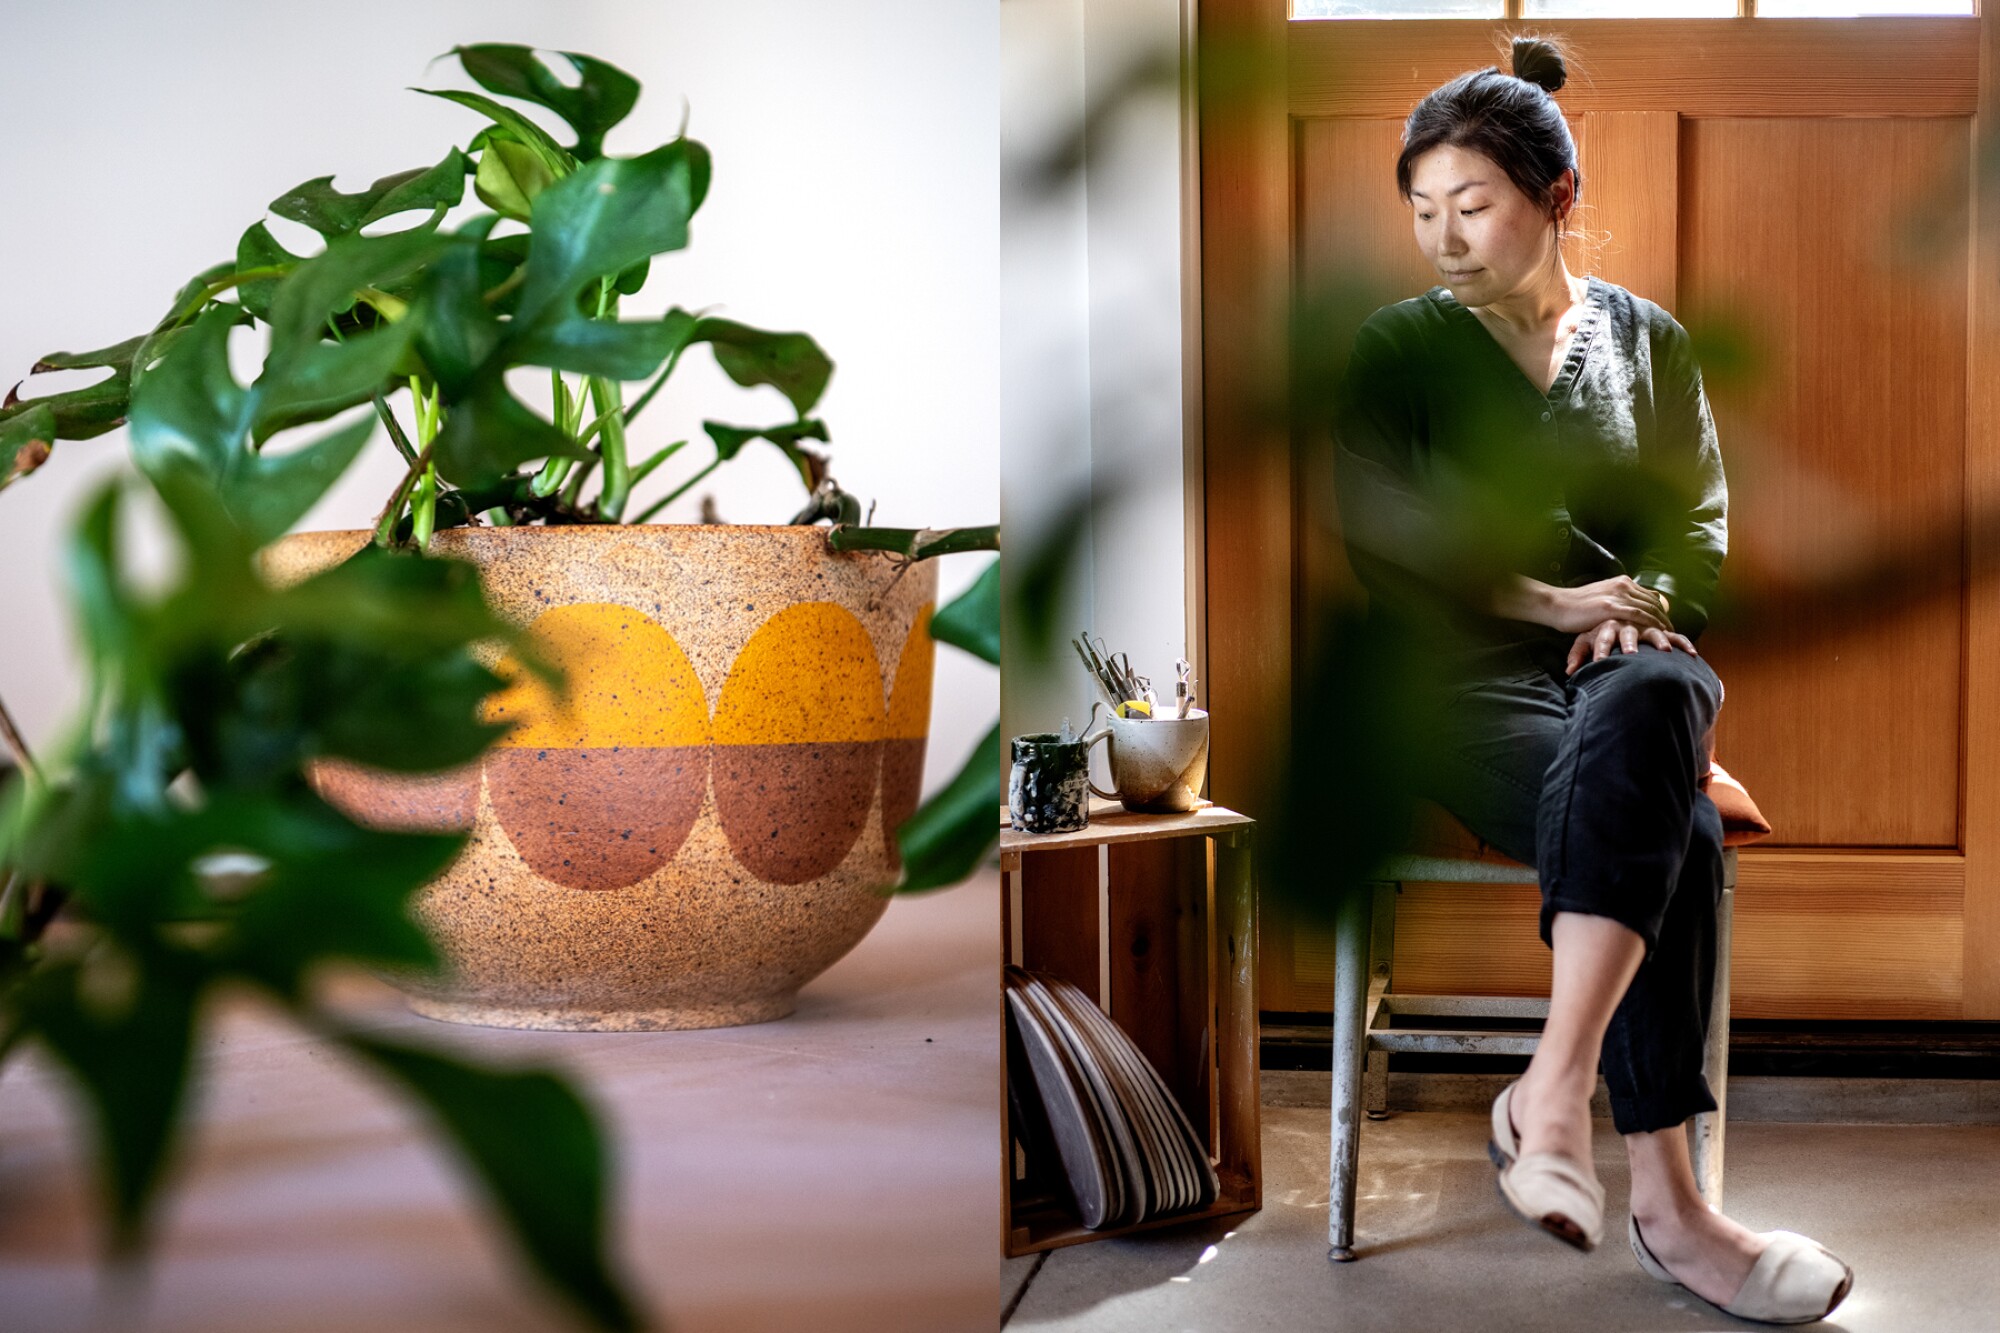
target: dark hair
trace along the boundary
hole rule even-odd
[[[1503,74],[1496,65],[1463,74],[1429,93],[1407,117],[1397,168],[1397,189],[1406,202],[1410,199],[1412,161],[1442,144],[1471,149],[1494,161],[1523,193],[1548,212],[1554,209],[1554,185],[1566,170],[1575,172],[1575,197],[1580,197],[1582,183],[1574,141],[1562,113],[1551,94],[1563,87],[1567,78],[1564,55],[1552,40],[1518,35],[1512,39],[1512,74]]]

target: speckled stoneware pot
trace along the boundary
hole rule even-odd
[[[627,1031],[767,1022],[792,1012],[797,990],[853,947],[886,910],[880,888],[899,873],[892,830],[917,807],[929,719],[937,568],[928,560],[906,568],[877,554],[827,552],[823,526],[647,525],[452,529],[436,534],[433,551],[475,562],[498,612],[528,629],[539,651],[567,673],[562,699],[504,658],[496,668],[513,683],[489,701],[489,716],[517,726],[472,769],[414,781],[333,763],[315,773],[322,794],[357,818],[383,827],[472,829],[467,850],[418,897],[414,911],[447,963],[438,980],[395,977],[419,1013],[451,1021],[509,1027]],[[360,548],[366,532],[292,535],[266,552],[266,570],[280,582],[302,578]]]

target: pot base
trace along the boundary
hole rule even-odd
[[[755,1024],[785,1018],[795,1010],[796,993],[742,1000],[695,1003],[639,1010],[608,1010],[481,1003],[406,996],[409,1009],[422,1016],[445,1022],[502,1028],[569,1031],[651,1031],[701,1029]]]

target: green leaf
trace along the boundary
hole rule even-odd
[[[499,219],[487,216],[468,223],[453,237],[443,255],[433,263],[416,297],[417,347],[448,405],[478,387],[490,360],[507,335],[507,328],[485,301],[489,267],[507,267],[508,251],[500,247],[512,237],[488,242],[487,235]]]
[[[170,505],[186,505],[189,487],[203,487],[213,492],[253,543],[260,545],[282,534],[311,508],[351,462],[375,425],[370,416],[308,445],[278,454],[254,452],[247,445],[259,398],[235,382],[228,364],[227,339],[239,310],[226,304],[207,311],[138,386],[132,406],[133,458]]]
[[[55,413],[44,403],[33,403],[23,412],[0,419],[0,489],[37,468],[47,457],[50,448],[57,437]]]
[[[615,289],[622,295],[634,295],[644,287],[650,272],[650,257],[630,266],[619,274],[614,284]]]
[[[115,478],[101,485],[86,504],[65,545],[65,565],[68,584],[86,655],[95,673],[110,671],[132,654],[133,608],[125,592],[119,566],[121,483]]]
[[[229,913],[217,959],[290,998],[298,998],[317,967],[334,960],[374,966],[429,968],[437,961],[432,946],[409,915],[410,898],[451,863],[467,836],[368,830],[309,797],[223,794],[201,814],[206,837],[196,857],[227,850],[256,857],[267,866]]]
[[[487,604],[476,567],[466,561],[370,547],[282,592],[271,622],[287,633],[338,638],[354,647],[415,658],[432,656],[484,639],[513,640],[517,632]],[[442,758],[439,763],[452,763],[471,755]],[[371,756],[368,762],[388,762]]]
[[[961,648],[984,661],[997,665],[1000,660],[1000,561],[996,559],[989,563],[972,585],[935,614],[930,623],[930,634],[934,640]]]
[[[777,445],[797,462],[795,447],[800,440],[826,441],[829,437],[824,422],[812,419],[783,425],[759,428],[739,427],[713,421],[704,421],[704,429],[716,446],[719,457],[725,461],[731,460],[750,442],[763,439]]]
[[[520,362],[620,380],[638,380],[652,375],[667,357],[689,345],[696,327],[695,321],[676,308],[659,321],[622,321],[592,319],[576,314],[525,332],[508,343],[508,356]]]
[[[462,227],[444,256],[434,263],[411,316],[419,322],[416,345],[437,382],[444,410],[441,430],[433,446],[433,458],[441,476],[457,487],[474,488],[489,485],[526,462],[545,457],[589,457],[571,437],[518,401],[507,388],[503,377],[511,360],[505,348],[512,328],[498,319],[484,299],[488,246],[487,235],[498,219],[486,216]]]
[[[133,450],[138,467],[157,483],[166,469],[185,465],[215,480],[217,491],[235,466],[241,442],[248,433],[251,405],[249,393],[234,380],[228,362],[227,341],[236,319],[229,308],[218,306],[202,314],[189,329],[187,336],[170,351],[146,377],[143,393],[134,397]]]
[[[448,209],[461,201],[468,162],[455,147],[438,164],[382,177],[365,190],[350,195],[333,189],[331,175],[307,181],[272,202],[269,209],[278,216],[309,226],[329,240],[353,234],[374,223],[407,211],[430,209],[433,217],[418,226],[421,231],[433,229]]]
[[[529,220],[533,200],[556,179],[537,152],[496,131],[488,136],[487,145],[480,154],[475,179],[475,191],[480,200],[504,216],[521,221]]]
[[[331,755],[394,771],[419,772],[457,766],[478,757],[506,728],[480,721],[479,705],[502,681],[473,658],[467,646],[484,640],[513,641],[516,633],[487,606],[475,568],[464,562],[369,546],[349,559],[271,597],[255,623],[271,630],[253,649],[231,653],[226,667],[202,673],[247,702],[232,718],[230,735],[217,734],[214,749],[242,742],[244,728],[255,726],[283,743],[261,742],[261,749],[278,749],[273,765],[296,767],[310,758]],[[196,713],[193,688],[182,691],[183,712]],[[208,767],[221,769],[229,757],[219,752]]]
[[[697,339],[710,343],[719,366],[740,386],[770,385],[779,389],[792,403],[798,415],[803,418],[822,397],[834,366],[812,337],[799,332],[781,333],[767,332],[725,319],[707,318],[700,321]]]
[[[87,963],[61,962],[41,966],[22,989],[23,1024],[70,1072],[91,1111],[98,1139],[101,1178],[112,1220],[111,1245],[114,1253],[131,1254],[143,1245],[152,1204],[173,1146],[188,1086],[193,1029],[203,977],[197,965],[179,955],[157,954],[135,958],[118,951],[98,950]]]
[[[536,154],[551,175],[559,180],[577,170],[577,161],[538,125],[515,110],[479,94],[455,90],[411,89],[418,92],[456,103],[483,114]]]
[[[306,262],[282,281],[270,305],[271,344],[264,371],[253,387],[258,399],[253,416],[253,441],[259,446],[279,429],[323,419],[393,388],[416,324],[408,318],[331,343],[325,336],[331,319],[355,306],[357,293],[406,279],[443,253],[449,242],[431,235],[404,232],[382,237],[351,236],[331,242],[324,253]]]
[[[464,1063],[441,1054],[371,1036],[347,1034],[343,1044],[424,1102],[459,1151],[462,1164],[490,1197],[526,1258],[550,1284],[601,1329],[626,1330],[641,1327],[640,1317],[605,1259],[607,1171],[601,1133],[590,1110],[567,1084],[550,1072],[493,1070]]]
[[[899,892],[915,892],[958,883],[973,872],[997,844],[999,829],[997,812],[1002,800],[1000,776],[1000,728],[997,722],[950,782],[921,806],[895,833],[905,873],[895,889]]]
[[[600,60],[579,53],[559,52],[577,72],[580,82],[573,88],[556,79],[530,47],[505,44],[478,44],[453,48],[467,74],[490,92],[534,103],[554,112],[570,125],[579,140],[572,151],[580,160],[600,157],[604,134],[631,113],[641,87],[630,75]]]
[[[112,346],[83,353],[50,353],[34,363],[30,375],[62,371],[107,368],[113,372],[109,377],[73,390],[22,400],[11,390],[0,407],[0,424],[43,407],[54,415],[54,438],[74,440],[96,437],[126,423],[135,371],[135,359],[151,338],[150,355],[157,357],[173,344],[184,330],[173,329],[129,338]]]
[[[293,268],[305,262],[305,257],[289,252],[271,233],[261,219],[246,230],[238,241],[236,269],[241,272],[270,268]],[[279,283],[277,276],[250,280],[237,285],[236,294],[243,307],[257,317],[269,321],[271,304]]]
[[[433,448],[433,459],[440,475],[456,487],[473,488],[489,485],[529,461],[551,457],[587,459],[591,452],[516,399],[504,384],[498,366],[490,376],[481,379],[471,391],[451,401]]]
[[[687,246],[689,221],[700,203],[698,183],[705,174],[706,148],[685,138],[633,159],[597,159],[547,189],[534,202],[532,221],[535,240],[529,254],[515,320],[529,326],[558,317],[571,308],[586,284],[616,274],[651,256]]]

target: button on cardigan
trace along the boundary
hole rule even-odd
[[[1480,608],[1493,582],[1510,572],[1567,587],[1625,573],[1668,596],[1675,629],[1694,638],[1705,626],[1726,544],[1726,486],[1714,426],[1687,331],[1660,306],[1593,275],[1563,365],[1546,395],[1538,390],[1480,320],[1441,286],[1376,311],[1361,327],[1335,400],[1335,481],[1344,542],[1375,613],[1425,638],[1476,648],[1548,638],[1554,630],[1492,617]]]

